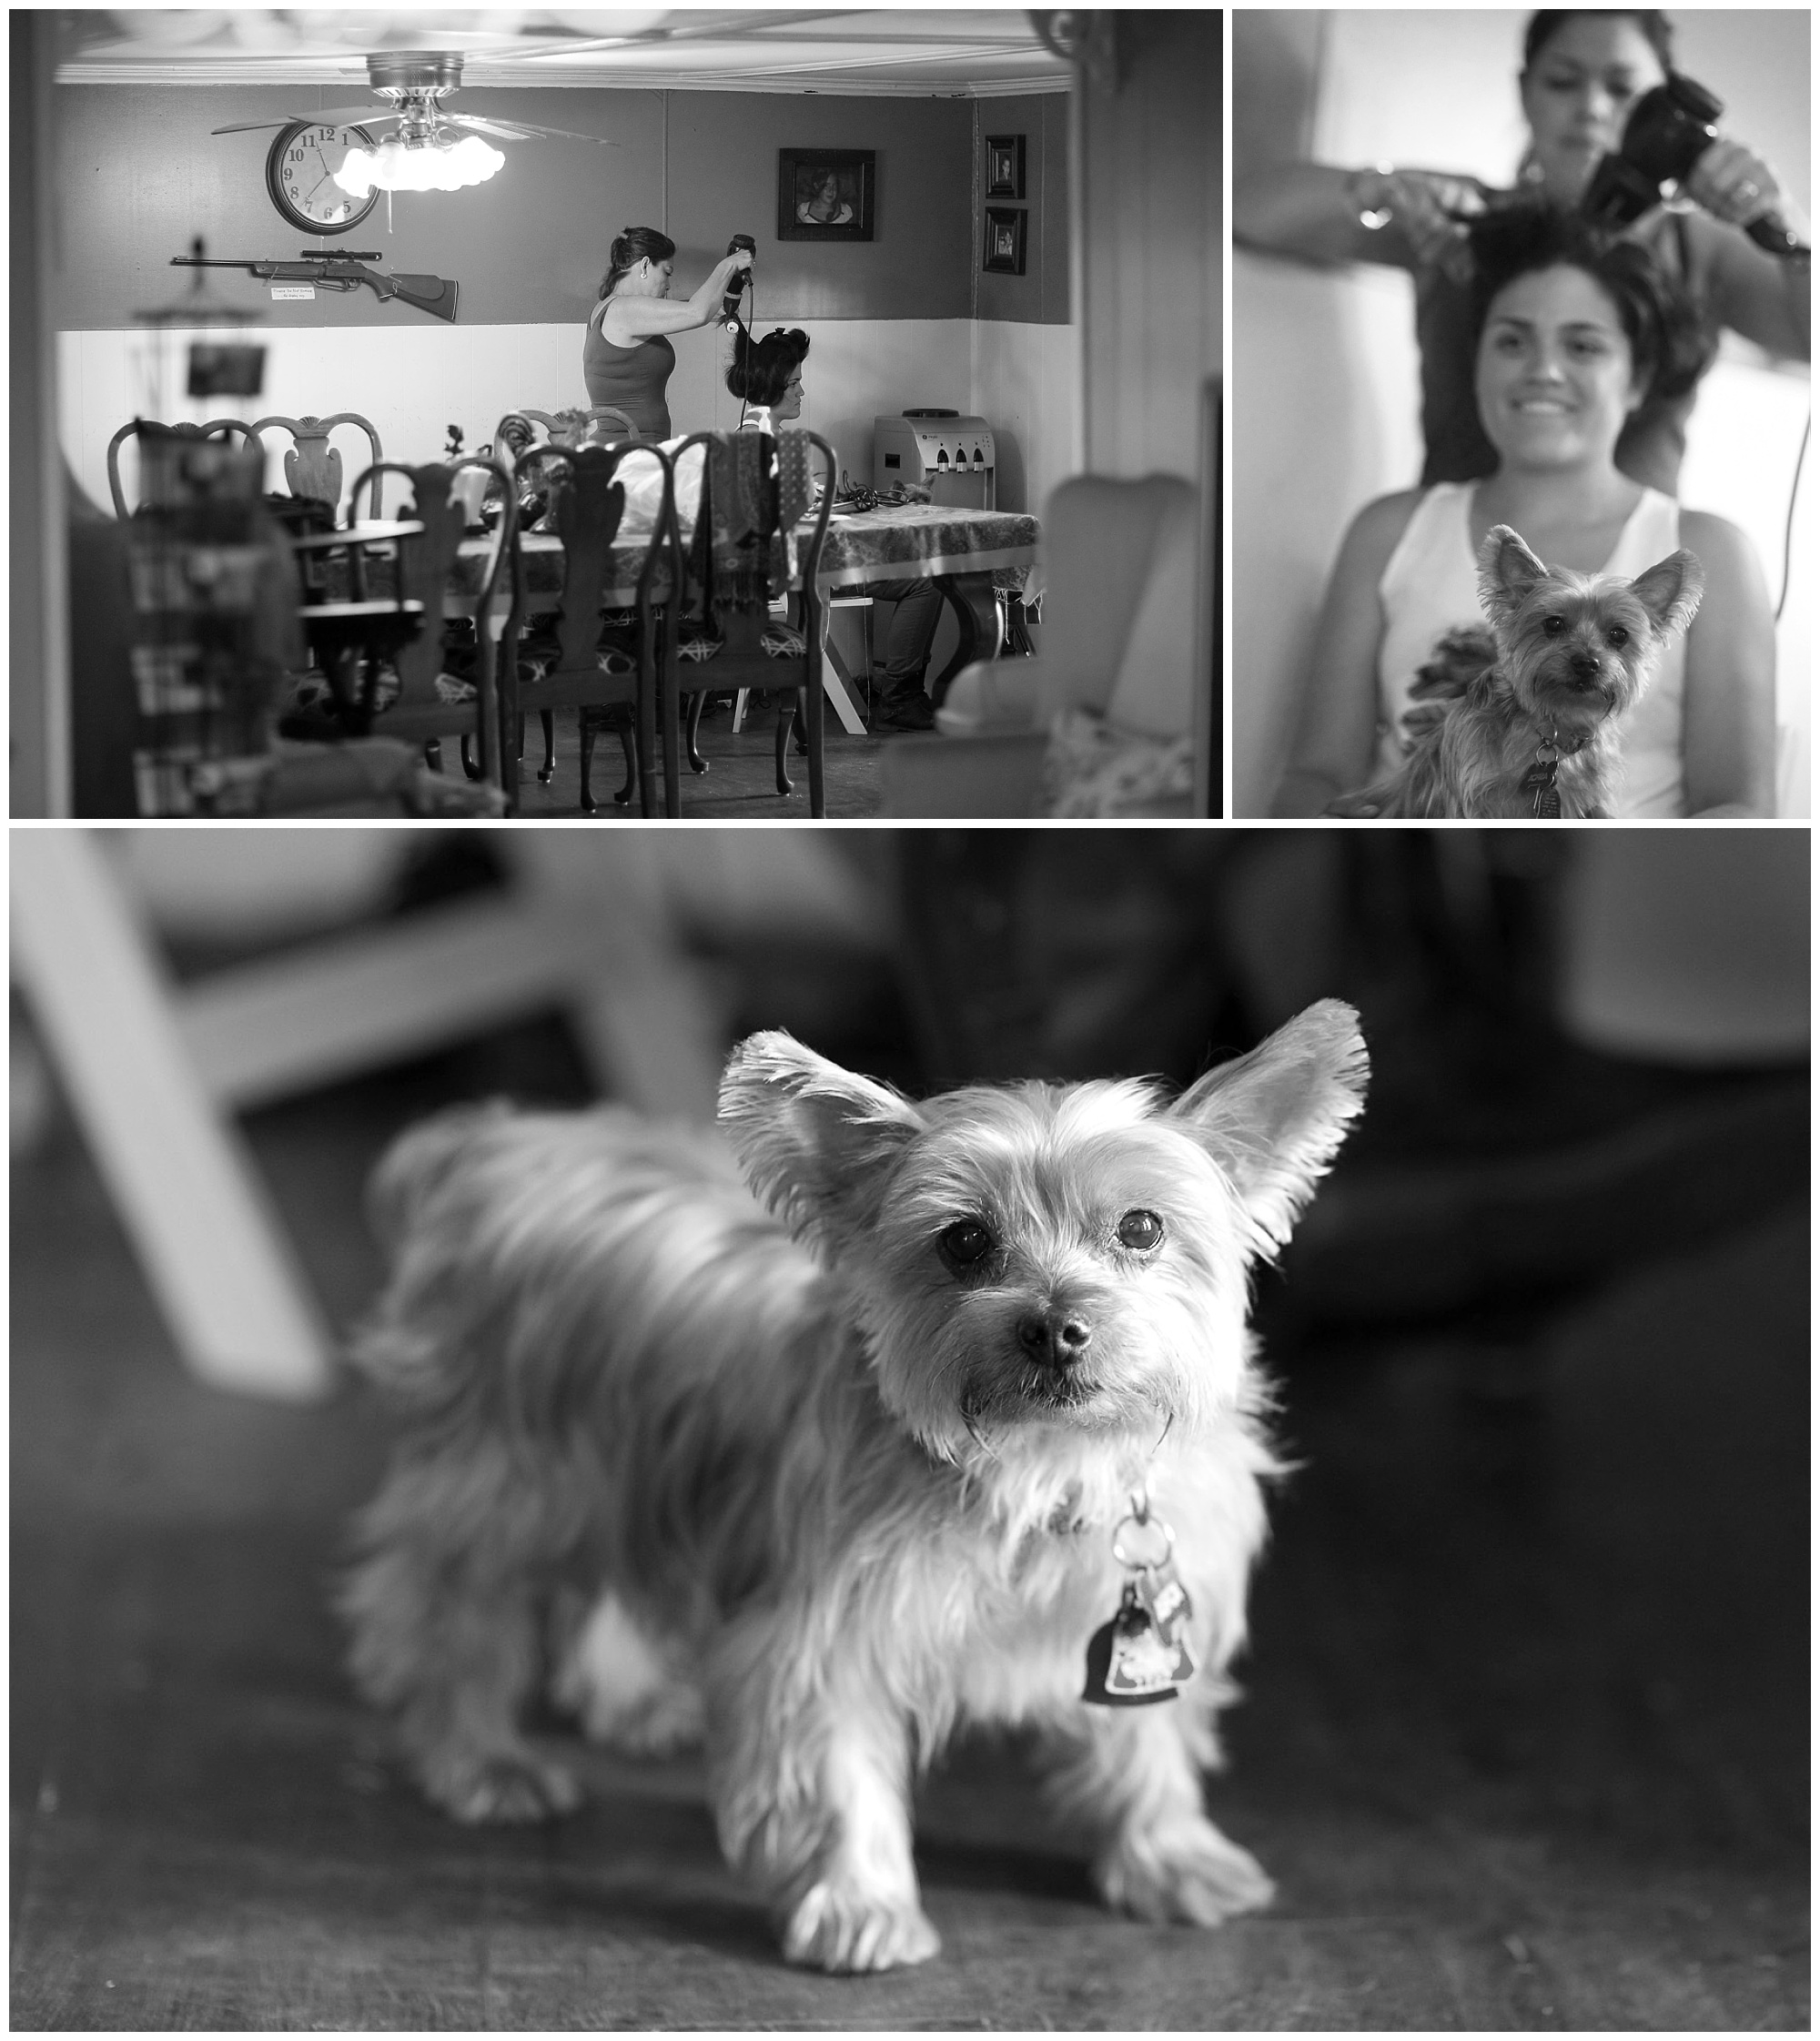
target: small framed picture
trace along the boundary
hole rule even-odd
[[[1026,197],[1025,178],[1025,136],[1017,135],[986,137],[986,197],[989,199],[1009,198],[1022,201]]]
[[[1026,269],[1026,239],[1028,212],[1003,207],[985,207],[985,241],[983,268],[986,271],[1023,276]]]
[[[875,150],[784,149],[780,150],[777,233],[779,240],[813,241],[871,241],[874,237]]]

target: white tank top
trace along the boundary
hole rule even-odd
[[[1379,742],[1375,777],[1395,772],[1404,755],[1400,722],[1417,672],[1431,657],[1436,642],[1447,630],[1485,621],[1478,600],[1477,568],[1470,525],[1474,483],[1436,484],[1421,497],[1380,580],[1379,591],[1385,624],[1379,662]],[[1683,702],[1686,635],[1681,633],[1667,647],[1642,702],[1620,728],[1624,777],[1615,813],[1622,816],[1678,816],[1685,813],[1682,770]],[[1634,578],[1680,546],[1678,502],[1646,487],[1602,571]]]

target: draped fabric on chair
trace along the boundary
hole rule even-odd
[[[688,676],[695,712],[703,694],[723,690],[769,689],[779,696],[775,772],[780,794],[793,791],[784,763],[794,716],[803,719],[809,763],[811,815],[824,814],[822,669],[824,604],[814,585],[839,463],[832,446],[814,432],[786,430],[779,435],[703,432],[688,437],[675,451],[676,462],[694,445],[705,449],[700,508],[688,544],[682,542],[680,516],[672,515],[672,571],[682,592],[680,629],[666,633],[661,709],[665,733],[667,785],[675,775],[679,639],[693,631],[713,650]],[[801,582],[799,650],[769,621],[769,600]],[[814,524],[806,537],[800,528],[814,500],[811,447],[821,451],[824,482]]]
[[[563,588],[555,618],[534,628],[519,649],[506,684],[518,712],[615,708],[629,712],[628,754],[638,785],[642,813],[652,814],[657,803],[658,650],[657,634],[658,571],[673,522],[673,465],[658,443],[627,441],[611,446],[538,447],[520,460],[514,481],[519,489],[550,475],[549,521],[563,546]],[[628,622],[622,617],[624,588],[612,547],[624,510],[625,490],[616,473],[626,460],[654,460],[662,470],[662,495],[644,549]],[[665,739],[665,813],[678,812],[672,731]],[[581,807],[592,811],[586,771],[592,734],[584,714]]]

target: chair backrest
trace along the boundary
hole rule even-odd
[[[431,707],[438,700],[434,683],[443,666],[441,629],[450,579],[465,530],[465,511],[450,491],[453,478],[461,468],[482,467],[500,483],[504,500],[475,613],[484,630],[504,560],[516,550],[516,504],[504,470],[487,456],[467,456],[452,464],[375,463],[358,477],[349,496],[350,524],[357,521],[362,491],[370,484],[377,500],[382,470],[400,475],[410,482],[413,506],[408,516],[424,526],[422,536],[398,541],[398,600],[420,601],[426,624],[418,637],[401,647],[393,659],[399,682],[397,707]]]
[[[637,581],[633,601],[647,626],[657,589],[655,576],[674,521],[672,460],[662,446],[652,441],[612,446],[537,447],[521,459],[516,476],[521,488],[548,468],[554,478],[549,519],[563,546],[563,589],[556,633],[560,654],[555,672],[588,672],[595,670],[602,591],[619,586],[612,550],[625,510],[626,491],[617,470],[630,458],[649,457],[662,470],[662,491]]]
[[[820,617],[824,600],[814,586],[839,470],[839,459],[831,444],[811,430],[792,431],[790,435],[818,450],[823,460],[823,485],[812,530],[796,544],[796,566],[803,593],[804,633],[811,655],[819,672]],[[696,538],[683,541],[680,503],[673,503],[672,518],[672,571],[686,610],[706,597],[695,564],[701,553]],[[709,472],[716,445],[736,452],[742,444],[750,444],[754,436],[750,433],[705,431],[688,436],[674,450],[673,458],[679,471],[683,455],[698,445],[703,449],[703,498],[710,497]],[[755,641],[763,621],[761,617],[749,635]],[[741,649],[730,640],[729,650]]]
[[[618,408],[602,406],[552,413],[531,408],[521,408],[504,415],[496,429],[493,442],[494,455],[511,464],[536,444],[536,428],[543,428],[544,443],[570,450],[582,445],[604,445],[642,439],[631,418]]]
[[[262,435],[268,428],[280,427],[290,433],[295,443],[285,454],[284,471],[290,495],[324,500],[338,510],[341,502],[343,467],[341,455],[329,442],[330,430],[344,424],[360,429],[368,439],[372,467],[384,461],[379,436],[371,422],[360,414],[345,411],[324,418],[308,416],[298,419],[272,415],[254,422],[252,432]],[[374,517],[381,515],[377,488],[371,510]]]
[[[207,438],[222,430],[238,431],[246,440],[260,444],[257,429],[238,419],[218,419],[201,424],[181,421],[167,427],[157,420],[136,419],[120,428],[110,440],[106,451],[106,468],[110,490],[116,518],[124,520],[130,516],[119,478],[119,449],[126,439],[147,433],[169,432],[183,438]]]
[[[1104,713],[1135,730],[1157,736],[1186,734],[1191,726],[1197,629],[1196,599],[1199,507],[1194,488],[1179,477],[1158,474],[1127,481],[1089,475],[1068,479],[1052,493],[1044,514],[1046,593],[1042,657],[1045,690],[1050,708],[1080,707]]]

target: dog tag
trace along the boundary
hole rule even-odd
[[[1188,1592],[1177,1575],[1171,1562],[1144,1577],[1139,1595],[1164,1642],[1186,1662],[1187,1670],[1180,1677],[1191,1677],[1198,1662],[1188,1633],[1192,1610]]]
[[[1082,1698],[1088,1703],[1114,1706],[1144,1705],[1176,1699],[1181,1683],[1193,1676],[1193,1659],[1181,1640],[1169,1641],[1144,1604],[1134,1583],[1127,1582],[1117,1613],[1093,1636],[1087,1647],[1086,1680]]]
[[[1525,774],[1520,785],[1533,795],[1532,813],[1538,819],[1559,819],[1561,812],[1559,793],[1556,785],[1560,752],[1553,743],[1545,742],[1538,749],[1535,761]]]

